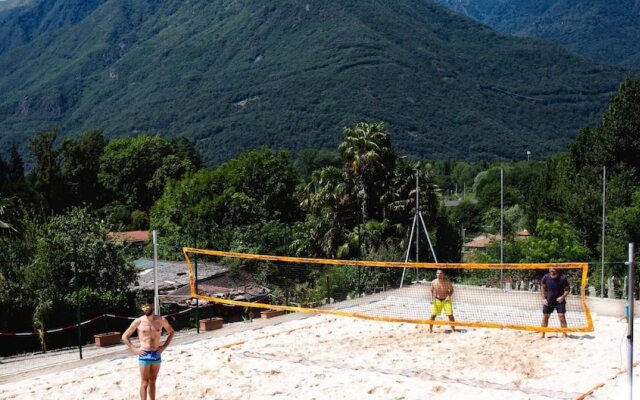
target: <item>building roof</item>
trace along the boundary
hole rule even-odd
[[[107,238],[121,242],[135,242],[133,243],[140,242],[145,243],[149,241],[149,231],[134,231],[112,232],[107,232]]]
[[[500,235],[485,234],[487,235],[481,235],[476,237],[469,242],[464,244],[464,247],[471,248],[486,248],[492,241],[501,239]]]
[[[244,271],[238,271],[232,274],[225,270],[207,278],[198,280],[198,293],[209,296],[237,300],[245,300],[251,297],[262,296],[270,292],[268,289],[256,283],[252,276]],[[187,285],[170,293],[170,295],[186,295],[190,294],[190,289]]]
[[[188,268],[185,261],[174,261],[158,260],[158,287],[160,292],[167,292],[189,284],[189,279]],[[153,259],[142,258],[133,262],[138,270],[138,274],[135,285],[131,288],[134,290],[154,290],[154,282]],[[200,262],[198,266],[198,279],[207,278],[223,272],[227,272],[227,268],[218,264],[204,263]]]
[[[230,275],[228,268],[218,264],[199,262],[198,267],[198,293],[209,296],[242,301],[258,301],[269,296],[270,290],[256,283],[251,275],[242,270]],[[185,261],[158,261],[158,290],[163,302],[191,305],[188,268]],[[138,270],[137,280],[132,289],[137,290],[154,290],[154,272],[152,259],[142,258],[134,262]]]
[[[465,201],[466,200],[445,200],[444,204],[446,208],[447,207],[456,207]],[[477,199],[473,198],[475,199],[467,199],[466,201],[471,203],[472,204],[476,204],[478,203]]]

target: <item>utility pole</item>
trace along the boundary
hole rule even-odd
[[[76,297],[76,308],[77,326],[78,348],[79,352],[79,356],[81,360],[83,359],[82,348],[81,318],[80,300],[78,278],[77,265],[76,260],[71,262],[74,272],[74,278]],[[75,245],[74,248],[74,260],[77,258],[76,254]]]
[[[633,361],[634,317],[634,303],[635,299],[634,290],[634,243],[629,243],[628,248],[628,312],[629,310],[628,319],[628,362],[627,371],[629,391],[629,400],[633,400]]]
[[[604,273],[605,251],[605,228],[606,216],[605,212],[606,190],[606,166],[603,167],[602,190],[602,229],[601,258],[601,286],[600,297],[603,298],[604,296]]]
[[[503,258],[503,245],[504,235],[503,231],[504,197],[504,174],[503,168],[501,168],[500,179],[500,227],[500,262],[502,265],[504,261]],[[500,272],[500,288],[503,289],[503,270],[501,267]]]

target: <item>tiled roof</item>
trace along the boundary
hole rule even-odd
[[[489,234],[485,235],[481,235],[476,237],[469,242],[464,244],[464,247],[471,248],[486,248],[491,242],[495,240],[499,241],[501,237],[500,235],[494,235]]]
[[[107,235],[108,239],[111,239],[122,242],[149,242],[149,231],[124,231],[122,232],[109,232]]]

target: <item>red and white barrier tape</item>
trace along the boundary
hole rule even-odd
[[[102,318],[109,317],[119,319],[130,320],[134,320],[138,317],[121,316],[113,314],[103,314],[81,322],[79,325],[81,326],[93,322]],[[37,336],[39,332],[0,332],[0,336]],[[74,328],[78,326],[78,324],[73,324],[58,328],[52,329],[44,331],[47,333],[52,333],[59,332],[65,330]],[[166,315],[166,317],[170,317],[188,312],[192,310],[190,307],[186,309],[181,311]]]

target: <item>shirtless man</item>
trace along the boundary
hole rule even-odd
[[[130,326],[122,336],[122,340],[129,348],[134,353],[139,356],[139,367],[141,379],[141,383],[139,391],[141,400],[147,400],[147,392],[150,400],[155,400],[155,385],[157,376],[160,369],[161,358],[161,354],[169,345],[174,335],[174,330],[165,318],[153,314],[153,306],[149,304],[144,304],[142,308],[144,315],[134,320]],[[140,343],[140,348],[134,347],[129,338],[137,330]],[[163,345],[160,345],[162,327],[167,331],[168,336]]]
[[[431,284],[431,292],[432,314],[430,320],[435,320],[436,316],[441,314],[443,310],[450,321],[455,321],[453,314],[453,310],[451,298],[454,290],[452,283],[445,278],[444,272],[441,268],[436,271],[436,279],[433,280]],[[431,333],[433,328],[433,324],[429,324],[429,332]],[[451,325],[451,329],[455,332],[455,326]]]

